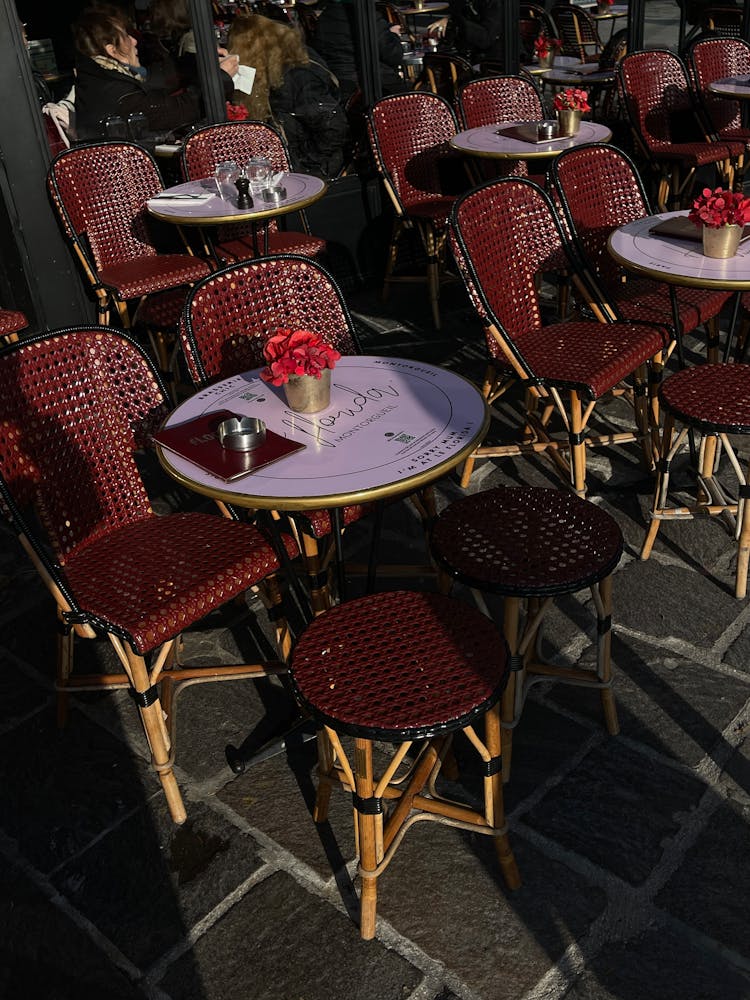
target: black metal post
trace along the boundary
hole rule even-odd
[[[382,95],[382,87],[377,46],[375,8],[374,0],[354,0],[356,33],[355,42],[359,78],[365,107],[370,108]]]
[[[503,53],[505,73],[516,74],[520,67],[519,5],[517,0],[506,0],[503,4]]]
[[[217,45],[212,17],[212,6],[204,0],[188,0],[197,52],[196,56],[206,118],[211,122],[226,121],[226,111],[224,93],[219,70],[217,54]]]
[[[627,43],[629,52],[644,48],[644,34],[645,4],[644,0],[629,0],[628,11],[628,38]]]

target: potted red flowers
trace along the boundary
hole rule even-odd
[[[742,193],[729,191],[719,188],[712,190],[706,187],[693,204],[688,217],[694,224],[702,228],[703,251],[706,256],[718,258],[728,258],[736,254],[744,227],[750,220],[750,198],[744,197]]]
[[[554,98],[553,105],[556,111],[559,125],[559,136],[575,136],[579,130],[582,113],[591,110],[588,100],[588,91],[572,87],[557,93]]]
[[[551,68],[554,62],[555,57],[562,45],[560,39],[554,38],[549,38],[545,33],[541,33],[534,41],[535,54],[540,68]]]
[[[320,336],[308,330],[300,329],[294,330],[286,328],[280,330],[265,343],[263,352],[268,365],[260,373],[262,379],[277,386],[283,386],[289,407],[296,412],[316,412],[327,407],[330,401],[330,373],[341,356],[337,350],[324,342]]]
[[[610,8],[613,4],[615,0],[597,0],[598,14],[605,14],[610,13]]]

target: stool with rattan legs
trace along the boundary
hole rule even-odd
[[[750,492],[745,474],[728,435],[750,435],[750,364],[707,364],[681,370],[668,378],[660,388],[659,395],[665,414],[654,498],[649,529],[641,553],[642,560],[649,558],[660,524],[666,520],[691,518],[697,516],[726,516],[731,522],[738,545],[735,590],[736,598],[745,598],[747,589],[748,562],[750,555],[750,506],[746,502]],[[671,462],[694,430],[702,434],[698,458],[698,494],[694,504],[668,506]],[[723,447],[738,481],[737,498],[728,494],[715,475]],[[675,437],[675,423],[682,426]]]
[[[441,589],[447,593],[455,579],[471,588],[478,605],[486,610],[482,590],[503,596],[503,631],[511,653],[511,674],[502,701],[503,751],[503,778],[509,780],[513,732],[519,720],[529,687],[540,680],[553,680],[600,689],[606,730],[613,735],[619,731],[615,701],[611,686],[611,636],[612,574],[620,559],[624,540],[617,524],[604,510],[576,496],[552,489],[529,487],[491,489],[454,502],[436,519],[431,540],[432,552],[439,568]],[[540,659],[541,625],[554,597],[576,592],[590,586],[596,614],[597,652],[595,669],[556,666]],[[522,627],[523,604],[527,612]]]
[[[442,595],[401,591],[373,594],[335,607],[313,621],[293,651],[290,672],[299,700],[323,729],[319,741],[319,783],[314,818],[318,823],[326,820],[331,786],[340,783],[353,794],[355,833],[361,881],[360,934],[366,940],[375,935],[377,880],[392,859],[407,829],[417,821],[428,819],[493,837],[501,871],[508,889],[518,888],[520,879],[507,834],[503,804],[500,717],[499,702],[509,674],[507,646],[496,628],[484,615],[463,603]],[[481,809],[443,797],[435,785],[454,731],[462,730],[478,753],[484,800]],[[373,775],[373,741],[395,744],[393,757],[379,776]],[[353,754],[344,750],[344,737],[353,737]],[[484,740],[474,725],[484,719]]]

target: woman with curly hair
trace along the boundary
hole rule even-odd
[[[319,55],[306,47],[297,28],[254,14],[237,16],[233,21],[227,44],[230,51],[239,55],[240,64],[255,68],[255,77],[251,95],[235,90],[234,101],[245,105],[253,119],[270,122],[282,131],[287,141],[293,165],[300,170],[330,178],[336,175],[343,161],[343,148],[348,130],[345,112],[339,100],[338,82]]]

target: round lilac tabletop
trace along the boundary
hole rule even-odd
[[[595,8],[590,12],[593,19],[597,21],[620,18],[628,15],[628,4],[618,5],[613,4],[609,6],[607,10],[600,11],[598,6],[592,5]]]
[[[750,99],[750,76],[744,75],[714,81],[708,84],[708,90],[719,95],[739,99]]]
[[[286,196],[278,202],[269,203],[263,200],[261,195],[253,195],[253,208],[238,208],[236,194],[229,200],[219,197],[217,183],[213,177],[186,182],[166,189],[157,196],[148,200],[146,204],[150,214],[165,221],[183,225],[211,225],[236,222],[261,220],[303,209],[318,200],[326,192],[327,184],[318,177],[297,173],[284,173],[281,183],[286,190]],[[193,199],[184,196],[198,196]]]
[[[515,122],[503,122],[492,125],[482,126],[458,133],[449,143],[452,147],[464,153],[481,157],[504,159],[529,159],[554,156],[566,149],[584,143],[609,141],[613,133],[605,126],[594,122],[582,121],[577,135],[557,138],[538,143],[529,142],[511,136],[498,134],[498,130],[529,123]]]
[[[650,230],[662,220],[688,215],[686,211],[659,214],[634,221],[614,230],[609,239],[609,249],[613,257],[629,270],[669,283],[696,287],[729,290],[750,290],[750,241],[742,242],[735,257],[726,259],[711,258],[703,255],[701,242],[655,234]]]
[[[212,411],[226,409],[237,415],[260,417],[270,429],[307,447],[228,484],[163,447],[158,447],[159,459],[172,477],[199,493],[244,507],[287,510],[316,509],[385,498],[433,482],[457,466],[485,436],[490,416],[480,391],[465,378],[440,367],[404,359],[369,356],[342,356],[331,375],[331,406],[315,414],[298,414],[288,409],[282,388],[261,381],[259,369],[232,377],[207,388],[180,404],[168,417],[165,426],[173,426]]]

